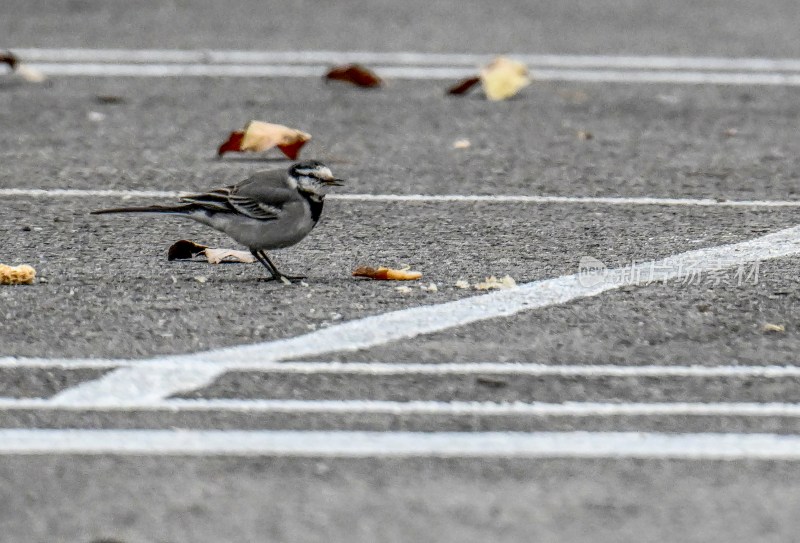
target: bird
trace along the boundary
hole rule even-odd
[[[153,213],[186,217],[222,232],[248,248],[251,254],[266,268],[270,275],[267,279],[287,283],[301,281],[305,276],[289,276],[280,272],[265,251],[285,248],[296,244],[306,237],[319,221],[327,192],[332,186],[342,186],[345,180],[336,178],[327,165],[315,160],[309,160],[292,164],[287,171],[277,170],[259,171],[237,184],[213,189],[203,193],[182,196],[177,205],[156,205],[141,207],[121,207],[91,211],[93,215],[120,213]]]

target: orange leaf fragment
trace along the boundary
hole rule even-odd
[[[218,152],[218,156],[222,156],[224,153],[233,151],[238,152],[242,150],[241,145],[242,140],[244,135],[244,131],[235,131],[230,134],[228,139],[219,147]]]
[[[362,65],[356,64],[346,64],[348,65],[337,66],[331,69],[324,77],[328,80],[334,80],[347,82],[365,88],[374,88],[383,85],[383,80],[375,73]]]
[[[465,79],[448,89],[447,94],[454,95],[461,95],[466,93],[478,83],[480,82],[480,77],[472,77]]]
[[[366,277],[377,280],[392,280],[399,281],[416,280],[422,278],[422,273],[417,271],[405,270],[400,270],[383,267],[376,268],[368,267],[360,267],[352,272],[352,275],[356,277]]]
[[[227,140],[218,148],[218,156],[222,157],[224,153],[232,151],[238,152],[251,151],[257,152],[264,151],[277,147],[291,160],[296,159],[301,148],[311,139],[311,135],[301,131],[281,125],[252,120],[240,131],[233,131]]]

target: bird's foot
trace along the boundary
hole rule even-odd
[[[281,274],[279,280],[285,284],[298,283],[306,279],[306,276],[290,276]]]
[[[263,277],[258,280],[265,282],[273,281],[277,281],[285,284],[289,284],[298,283],[307,278],[304,276],[289,276],[281,274],[276,276]]]

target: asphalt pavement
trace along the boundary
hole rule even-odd
[[[166,357],[259,343],[277,342],[394,311],[468,299],[480,293],[455,285],[508,274],[521,284],[576,274],[582,257],[594,257],[610,269],[749,240],[796,226],[797,206],[727,205],[730,201],[797,201],[800,166],[796,131],[800,88],[787,86],[586,83],[537,80],[512,101],[491,104],[478,95],[445,97],[446,80],[392,80],[381,90],[362,90],[313,78],[212,78],[54,77],[39,86],[0,74],[0,189],[120,190],[112,195],[5,194],[0,205],[0,263],[31,263],[39,272],[34,286],[0,287],[0,429],[72,429],[435,432],[659,432],[669,434],[798,434],[798,374],[759,374],[757,367],[794,366],[798,347],[798,256],[742,262],[753,275],[738,278],[735,267],[696,278],[642,284],[355,350],[324,350],[301,361],[380,364],[513,363],[559,367],[654,368],[655,374],[517,374],[500,371],[383,374],[340,370],[231,369],[165,399],[190,403],[75,406],[35,404],[111,375],[132,358],[158,371]],[[0,454],[0,532],[4,541],[160,542],[265,541],[791,541],[797,531],[797,461],[749,457],[727,460],[652,455],[648,457],[374,457],[76,454]],[[707,2],[558,4],[419,2],[262,3],[163,2],[107,3],[86,0],[64,3],[10,1],[0,22],[2,48],[138,48],[662,55],[799,58],[792,3]],[[326,202],[321,223],[303,243],[272,255],[282,270],[309,276],[302,286],[265,282],[259,265],[166,261],[169,244],[185,238],[216,247],[235,247],[225,236],[181,219],[144,216],[89,216],[92,209],[159,200],[124,191],[195,191],[236,182],[261,169],[284,169],[291,163],[276,153],[216,158],[216,146],[251,119],[282,123],[314,135],[301,156],[323,160],[348,183]],[[350,272],[359,265],[412,266],[434,290],[356,279]],[[410,201],[368,200],[357,195],[445,195],[570,196],[563,202]],[[581,201],[580,197],[710,199],[717,204],[698,205]],[[723,369],[717,374],[680,373],[685,366]]]

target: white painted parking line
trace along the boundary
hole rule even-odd
[[[241,359],[215,362],[215,367],[230,371],[244,371],[286,374],[323,374],[381,376],[404,375],[479,375],[483,374],[521,376],[562,377],[686,377],[710,378],[717,377],[763,378],[774,379],[800,377],[800,366],[742,366],[726,365],[720,366],[650,365],[632,366],[608,365],[551,365],[531,363],[504,363],[482,362],[446,363],[337,362],[283,362]],[[0,369],[36,368],[59,369],[108,369],[141,365],[157,368],[177,368],[190,367],[196,363],[191,360],[147,359],[134,360],[118,359],[63,359],[0,357]]]
[[[76,64],[32,63],[28,66],[48,76],[127,77],[276,77],[321,78],[326,74],[329,68],[325,66],[286,65],[156,64]],[[533,76],[538,81],[554,81],[633,84],[639,83],[778,86],[800,86],[800,74],[793,73],[749,72],[712,72],[690,71],[542,69],[534,69]],[[389,79],[430,80],[454,80],[472,76],[477,71],[473,68],[441,67],[372,66],[376,73]]]
[[[473,75],[477,67],[491,59],[493,55],[459,54],[437,54],[406,52],[387,53],[363,51],[269,51],[66,49],[15,49],[16,53],[31,67],[51,76],[172,77],[322,77],[332,64],[355,62],[367,63],[377,72],[386,78],[436,80],[457,79]],[[535,79],[545,81],[640,83],[799,86],[800,82],[800,59],[578,55],[540,55],[510,55],[524,62],[532,69]]]
[[[630,197],[553,196],[539,195],[435,195],[410,194],[406,195],[394,194],[332,194],[325,197],[332,200],[353,201],[428,203],[499,203],[564,204],[589,204],[623,206],[677,206],[700,207],[800,207],[800,200],[725,200],[705,198],[694,199],[686,198]],[[65,198],[176,198],[189,193],[177,191],[94,189],[38,189],[0,188],[0,197]]]
[[[739,266],[749,263],[800,254],[800,225],[744,242],[686,252],[663,259],[606,271],[599,275],[576,274],[524,284],[518,288],[469,297],[446,303],[415,307],[350,321],[300,336],[263,343],[213,350],[195,354],[166,357],[158,357],[152,360],[193,361],[194,372],[181,368],[167,368],[163,370],[144,364],[117,369],[97,380],[85,382],[57,394],[49,400],[55,404],[86,403],[111,405],[135,402],[141,398],[166,397],[205,386],[226,370],[216,363],[238,360],[277,361],[315,356],[335,352],[351,352],[490,319],[511,316],[521,312],[570,302],[578,299],[595,296],[616,288],[653,281],[665,281],[699,273]]]
[[[472,67],[482,65],[497,55],[490,54],[468,54],[403,52],[341,51],[254,51],[230,50],[169,50],[147,49],[54,49],[14,48],[14,52],[25,62],[54,63],[173,63],[196,64],[297,64],[328,65],[352,62],[393,66],[453,66]],[[641,56],[512,54],[511,56],[533,67],[558,68],[656,70],[735,71],[776,72],[800,72],[800,59],[780,58],[753,58]]]
[[[101,402],[91,399],[78,399],[68,402],[57,402],[36,398],[0,398],[0,410],[75,411],[129,412],[134,411],[195,412],[229,412],[259,414],[326,415],[340,414],[351,415],[430,416],[505,417],[646,417],[669,416],[773,417],[800,418],[800,404],[792,403],[722,402],[630,402],[571,402],[556,403],[534,402],[423,401],[345,400],[193,399],[162,399],[154,396],[141,395],[136,398],[121,398],[116,402]]]
[[[508,457],[521,458],[623,458],[713,460],[763,459],[800,460],[800,436],[767,434],[679,434],[624,432],[548,432],[526,433],[503,432],[467,433],[444,432],[428,433],[396,432],[244,431],[181,430],[0,430],[0,455],[102,454],[164,456],[280,456],[303,457],[388,458],[399,457],[464,458]]]

